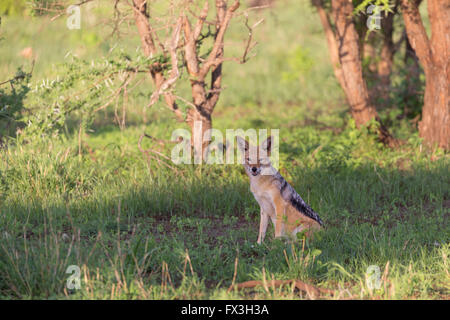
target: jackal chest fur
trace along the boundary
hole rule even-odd
[[[250,189],[256,200],[262,209],[263,212],[271,216],[272,219],[276,217],[275,209],[273,205],[273,200],[274,192],[279,192],[274,184],[274,180],[269,176],[258,176],[250,180]]]

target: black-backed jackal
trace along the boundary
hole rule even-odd
[[[290,236],[294,236],[299,232],[304,231],[307,237],[311,236],[313,232],[319,230],[323,223],[316,212],[307,204],[294,189],[271,164],[270,159],[270,155],[272,144],[272,136],[263,142],[260,147],[250,146],[248,142],[241,137],[237,137],[238,146],[244,158],[243,164],[246,172],[250,180],[250,189],[260,206],[260,223],[259,234],[257,242],[261,245],[265,236],[268,224],[268,219],[270,218],[275,228],[275,237]]]

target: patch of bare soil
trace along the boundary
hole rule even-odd
[[[219,238],[229,236],[232,231],[247,230],[251,228],[256,230],[259,226],[257,221],[251,223],[242,217],[234,223],[230,224],[224,225],[224,219],[215,217],[204,217],[197,219],[202,220],[206,219],[209,221],[208,226],[202,229],[203,234],[206,234],[207,243],[211,245],[216,245]],[[149,226],[150,231],[158,244],[164,238],[174,236],[181,234],[185,234],[188,237],[192,237],[194,232],[198,232],[198,227],[195,225],[189,225],[185,224],[180,228],[176,223],[172,223],[170,217],[164,216],[153,216],[153,222],[151,226]],[[243,243],[244,239],[240,238],[238,241]]]

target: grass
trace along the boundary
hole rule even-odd
[[[132,96],[127,110],[127,126],[122,130],[114,124],[110,113],[99,114],[90,130],[79,139],[75,133],[56,139],[25,144],[12,144],[0,152],[0,299],[310,299],[309,295],[288,285],[275,289],[262,287],[244,291],[228,290],[230,284],[249,280],[298,279],[322,288],[332,289],[335,294],[323,294],[320,299],[450,299],[449,252],[450,175],[448,155],[441,151],[429,152],[423,149],[414,127],[405,119],[396,130],[396,134],[409,139],[406,144],[395,150],[383,148],[367,130],[356,130],[346,114],[346,106],[329,64],[325,40],[315,14],[306,3],[289,3],[289,10],[283,1],[272,13],[263,12],[267,20],[258,34],[258,55],[245,65],[226,64],[224,81],[227,87],[214,114],[214,126],[223,131],[227,128],[280,128],[280,171],[297,191],[320,215],[326,226],[312,241],[297,240],[291,244],[274,238],[272,227],[263,245],[256,245],[260,209],[249,190],[248,179],[239,165],[178,166],[172,170],[143,155],[136,145],[143,131],[162,139],[170,139],[171,131],[180,127],[161,104],[146,112],[148,122],[141,120],[143,106],[148,97],[136,93]],[[45,62],[63,61],[66,48],[80,45],[79,39],[66,39],[63,29],[50,25],[37,35],[43,42],[35,41],[36,50],[49,50],[54,55],[37,60],[35,82],[58,72]],[[81,274],[81,289],[67,289],[67,268],[72,265],[79,266]],[[371,290],[366,283],[368,266],[379,266],[381,286]],[[6,74],[22,63],[18,57],[12,57],[2,67]],[[23,33],[33,30],[10,29],[6,23],[4,37],[8,38],[13,30],[27,46]],[[143,148],[151,147],[170,155],[170,144],[163,147],[146,140]],[[83,57],[88,57],[107,53],[94,45]],[[60,47],[47,35],[51,32],[68,43]],[[231,29],[230,38],[240,43],[239,30]],[[0,53],[13,51],[2,46]],[[9,25],[20,24],[11,18]],[[145,82],[139,92],[146,91]]]

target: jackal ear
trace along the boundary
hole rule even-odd
[[[270,154],[272,145],[272,136],[269,136],[261,145],[263,149],[263,150],[267,150],[268,154]]]
[[[246,140],[239,136],[236,137],[237,140],[239,149],[243,152],[245,152],[249,150],[249,144]]]

